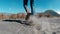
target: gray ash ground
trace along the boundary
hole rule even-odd
[[[12,22],[4,21],[0,20],[0,34],[35,34],[31,26],[23,24],[18,23],[16,22]],[[50,24],[51,25],[53,34],[56,34],[54,33],[59,34],[60,34],[60,18],[48,18],[47,19]],[[45,18],[46,18],[46,17],[43,18],[38,18],[44,22],[45,21],[46,22]]]

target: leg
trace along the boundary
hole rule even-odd
[[[27,9],[28,11],[27,6],[28,0],[24,0],[23,3],[24,3],[23,7],[24,6],[26,12],[28,12]],[[30,15],[31,14],[27,13],[25,20],[28,20]]]
[[[28,1],[29,0],[23,0],[23,5],[24,7],[26,12],[27,12],[27,8],[26,8]]]
[[[31,14],[32,13],[27,13],[25,20],[28,20]]]
[[[33,8],[34,0],[30,0],[30,1],[31,13],[33,16]]]
[[[33,14],[33,6],[34,0],[30,0],[30,1],[31,13],[29,13],[26,15],[26,19],[24,20],[28,20],[31,14],[32,16]]]

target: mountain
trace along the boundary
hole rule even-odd
[[[49,14],[53,16],[60,16],[58,13],[53,10],[47,10],[43,13],[45,14]]]

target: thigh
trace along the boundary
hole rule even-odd
[[[23,0],[23,4],[26,5],[27,5],[28,1],[29,0]]]
[[[34,1],[35,0],[30,0],[30,5],[33,5]]]

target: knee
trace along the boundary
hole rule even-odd
[[[30,6],[33,6],[35,4],[31,3],[30,2]]]
[[[23,5],[24,7],[25,9],[27,5]]]

